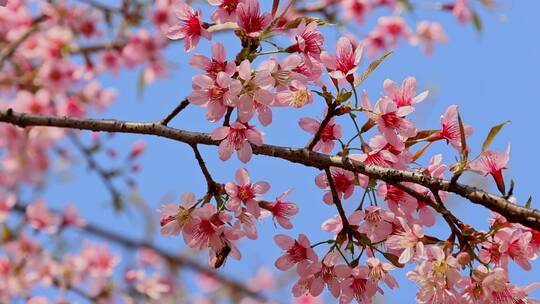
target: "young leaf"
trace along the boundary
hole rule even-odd
[[[365,81],[376,68],[388,57],[393,54],[393,51],[388,52],[377,59],[375,61],[371,62],[367,69],[361,74],[359,78],[355,80],[355,87],[357,87],[361,85],[363,81]]]
[[[482,152],[486,151],[489,147],[495,137],[499,132],[505,124],[509,123],[511,121],[506,121],[491,128],[491,129],[487,136],[482,145]]]
[[[525,205],[525,208],[530,208],[531,206],[532,200],[532,196],[530,196]]]
[[[463,160],[466,161],[467,159],[467,150],[466,137],[465,130],[461,116],[459,112],[458,113],[458,121],[460,133],[462,154],[463,157],[462,162]]]
[[[478,32],[482,32],[482,23],[480,18],[477,12],[473,11],[472,14],[472,21],[475,28]]]
[[[433,142],[428,142],[427,144],[414,154],[413,159],[413,161],[415,161],[423,155],[426,150],[427,150],[432,143]]]

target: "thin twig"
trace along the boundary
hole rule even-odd
[[[219,189],[218,185],[213,179],[206,165],[204,160],[201,155],[198,149],[196,144],[192,144],[190,145],[194,151],[195,157],[204,176],[206,180],[208,188],[208,194],[211,195],[218,195],[219,193]]]
[[[101,179],[103,183],[111,195],[113,200],[113,203],[116,207],[121,201],[121,195],[112,182],[110,175],[105,169],[103,169],[93,156],[83,144],[77,136],[71,132],[68,132],[67,136],[73,144],[81,153],[86,160],[89,167],[97,173]]]
[[[310,142],[306,147],[308,150],[312,150],[321,138],[323,132],[326,127],[330,121],[334,116],[335,113],[333,107],[329,107],[326,114],[313,138]]]
[[[165,118],[160,121],[160,125],[161,124],[165,126],[183,110],[189,105],[189,102],[187,98],[186,98],[179,103],[172,112],[168,114]]]
[[[335,185],[331,172],[329,168],[326,168],[325,171],[327,178],[328,183],[331,190],[332,195],[334,204],[335,204],[342,221],[343,228],[346,230],[350,227],[348,220],[335,186]]]

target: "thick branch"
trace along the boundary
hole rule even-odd
[[[265,144],[252,147],[255,154],[279,158],[311,167],[322,169],[330,167],[338,167],[361,174],[393,184],[400,182],[409,182],[422,185],[432,190],[440,190],[457,194],[476,204],[479,204],[506,217],[509,221],[518,223],[540,231],[540,211],[520,206],[511,202],[504,198],[473,187],[458,183],[451,183],[447,180],[427,176],[419,172],[392,169],[364,163],[345,157],[332,156],[311,151],[304,148],[294,148],[270,145]],[[168,138],[173,140],[191,144],[218,145],[219,141],[212,140],[209,134],[181,130],[154,123],[128,122],[115,120],[84,119],[69,117],[60,117],[17,113],[11,110],[0,111],[0,121],[23,127],[32,126],[47,126],[76,129],[122,133],[145,134]]]

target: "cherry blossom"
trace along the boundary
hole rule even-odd
[[[424,237],[423,229],[418,225],[414,224],[412,228],[401,218],[399,218],[403,231],[391,235],[386,241],[386,246],[391,249],[399,250],[400,254],[399,259],[400,264],[405,264],[409,262],[415,258],[424,256],[424,246],[420,239]]]
[[[160,227],[161,225],[160,233],[165,236],[176,235],[180,234],[184,226],[191,221],[192,217],[193,208],[196,203],[196,199],[195,194],[191,192],[188,192],[182,195],[180,205],[172,204],[162,205],[160,209],[162,215],[160,219]]]
[[[498,188],[501,193],[506,193],[504,179],[501,171],[505,169],[509,159],[510,145],[508,145],[506,151],[502,152],[488,151],[482,152],[478,159],[474,160],[469,164],[469,168],[473,170],[477,171],[485,175],[490,174],[495,181]]]
[[[424,91],[416,96],[416,79],[413,77],[408,77],[403,80],[403,82],[400,89],[395,82],[387,78],[384,82],[384,88],[385,92],[388,96],[398,107],[402,107],[411,106],[418,103],[422,102],[428,95],[428,91]]]
[[[214,122],[221,119],[224,115],[228,106],[232,106],[238,104],[238,95],[241,89],[241,85],[240,81],[230,78],[230,76],[224,72],[219,72],[214,80],[210,77],[206,75],[197,75],[193,77],[193,92],[188,98],[189,102],[198,105],[202,105],[207,107],[207,111],[206,116],[209,121]]]
[[[266,193],[270,188],[270,184],[266,182],[262,181],[251,183],[248,171],[244,168],[241,168],[236,171],[235,175],[236,183],[228,182],[225,186],[225,190],[229,197],[228,201],[226,203],[228,208],[238,214],[242,211],[242,203],[244,204],[247,211],[257,219],[260,215],[261,211],[259,205],[259,196]]]
[[[334,141],[341,138],[342,129],[340,125],[334,122],[334,119],[331,119],[321,132],[320,139],[314,146],[314,151],[320,151],[324,153],[331,153],[334,148]],[[299,126],[305,131],[311,134],[316,134],[320,127],[321,121],[306,117],[299,120]]]
[[[336,56],[331,55],[326,52],[321,53],[321,61],[329,71],[330,69],[329,75],[336,79],[341,79],[353,76],[352,80],[347,80],[352,83],[354,82],[354,73],[357,69],[362,55],[362,47],[360,46],[355,47],[350,39],[346,37],[340,37],[336,45]]]
[[[299,234],[298,241],[288,236],[281,234],[277,234],[274,238],[275,243],[282,249],[286,251],[283,255],[276,260],[275,265],[279,270],[285,271],[297,264],[297,271],[300,276],[302,276],[310,273],[310,267],[312,263],[316,263],[318,259],[317,255],[311,247],[309,239],[303,234]]]
[[[212,139],[217,140],[221,140],[219,147],[219,156],[221,160],[228,160],[232,154],[236,149],[238,159],[245,163],[250,161],[252,154],[251,144],[258,145],[263,145],[263,134],[254,127],[238,122],[233,122],[230,127],[219,127],[212,132]]]
[[[196,12],[187,4],[180,2],[174,8],[177,20],[179,18],[179,23],[168,28],[167,37],[174,40],[179,39],[184,39],[184,50],[187,52],[191,51],[199,42],[201,36],[209,40],[211,39],[211,35],[204,27],[201,18],[202,13],[200,10]]]
[[[272,205],[266,207],[271,212],[274,219],[280,226],[286,229],[291,229],[293,226],[290,220],[290,218],[298,213],[299,209],[297,205],[291,202],[284,201],[285,199],[293,190],[288,190],[279,196],[276,200]]]
[[[26,211],[26,219],[31,226],[35,229],[47,231],[47,232],[51,233],[55,232],[57,228],[56,225],[59,224],[60,218],[55,214],[51,213],[48,209],[44,200],[39,198],[37,201],[27,206]]]
[[[241,29],[243,29],[248,36],[253,37],[258,37],[261,33],[270,23],[272,21],[272,17],[270,13],[263,13],[261,14],[258,0],[244,0],[238,4],[236,11],[237,15],[237,22]]]

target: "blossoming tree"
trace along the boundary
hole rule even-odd
[[[540,303],[528,294],[539,285],[519,286],[512,283],[509,268],[513,263],[529,271],[540,249],[540,211],[514,197],[514,183],[503,176],[511,150],[493,151],[489,146],[505,123],[493,127],[480,148],[467,144],[474,128],[460,116],[458,105],[450,105],[440,117],[440,124],[424,131],[409,116],[428,96],[428,91],[417,90],[416,78],[408,77],[400,84],[387,78],[381,85],[381,96],[366,91],[362,84],[403,42],[418,46],[426,55],[434,51],[434,45],[448,40],[440,22],[417,19],[415,30],[405,17],[421,9],[434,9],[455,15],[456,21],[482,28],[476,9],[493,9],[494,1],[454,0],[444,4],[394,0],[337,0],[305,1],[211,0],[205,1],[143,0],[102,1],[90,0],[40,1],[0,0],[0,239],[0,302],[57,303],[87,302],[110,303],[149,303],[167,301],[174,303],[274,303],[279,301],[265,290],[284,288],[300,303],[317,303],[322,293],[334,303],[372,303],[377,295],[399,287],[396,268],[407,268],[406,277],[418,284],[417,303]],[[121,212],[130,209],[118,184],[134,189],[142,173],[138,161],[145,150],[145,143],[137,140],[129,150],[107,148],[114,139],[99,132],[153,135],[190,148],[204,178],[207,190],[199,194],[184,188],[180,199],[162,203],[155,225],[160,226],[160,236],[139,240],[92,223],[74,203],[54,210],[42,196],[56,163],[71,165],[77,153],[98,176],[112,198],[109,207]],[[129,121],[88,118],[97,113],[106,113],[117,93],[102,86],[104,75],[140,68],[139,89],[168,75],[167,46],[178,41],[189,55],[189,66],[198,72],[192,79],[191,92],[159,121]],[[320,202],[303,202],[286,189],[276,198],[269,196],[270,182],[252,180],[249,167],[253,154],[313,168],[314,188],[295,191],[321,191]],[[283,253],[275,258],[274,268],[293,276],[281,276],[263,269],[248,280],[236,280],[216,268],[227,268],[226,260],[242,258],[238,244],[259,238],[258,223],[268,221],[275,223],[275,234],[268,236]],[[309,139],[292,147],[272,145],[265,141],[265,130],[282,111],[297,111],[304,115],[290,131],[292,137]],[[476,228],[454,214],[447,204],[452,195],[492,211],[487,230]],[[286,233],[314,207],[330,205],[336,213],[320,224],[328,238],[314,239],[312,230],[294,236]],[[210,126],[212,132],[205,133],[168,126],[188,107],[203,107],[205,114],[198,117],[200,126]],[[227,167],[233,157],[246,164],[227,180],[217,180],[205,162],[208,158],[217,158]],[[207,264],[157,245],[158,239],[183,239],[187,248],[208,254]],[[491,193],[464,183],[462,174],[490,175],[499,193]],[[184,281],[180,269],[190,269],[208,289],[204,297],[190,295],[193,286]],[[62,240],[75,231],[77,238],[93,236],[102,240],[63,245]],[[208,40],[212,49],[206,54],[196,52],[202,40]],[[430,228],[440,221],[447,232],[432,234]],[[346,33],[351,26],[364,28],[365,35]],[[215,146],[214,152],[203,156],[200,146]],[[309,109],[312,104],[325,105],[322,114]],[[365,20],[375,19],[375,28],[366,30]],[[443,160],[444,145],[454,152]],[[234,43],[215,38],[226,34]]]

